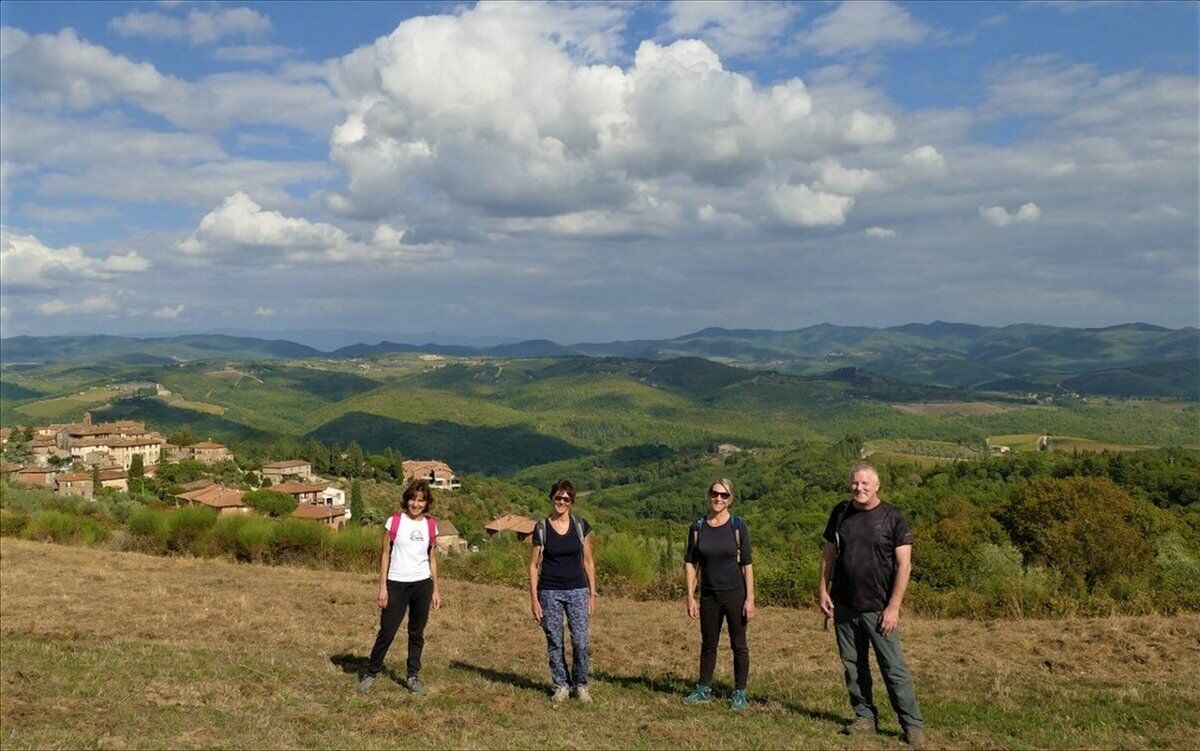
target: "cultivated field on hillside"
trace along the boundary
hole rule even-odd
[[[355,674],[364,664],[376,623],[372,576],[142,555],[4,539],[0,543],[0,743],[4,748],[85,747],[250,747],[785,748],[902,749],[892,713],[884,709],[884,736],[849,739],[835,734],[847,710],[830,632],[823,632],[815,612],[765,608],[751,628],[751,709],[737,716],[722,703],[688,708],[680,701],[694,674],[699,634],[677,603],[651,603],[602,598],[593,626],[594,704],[549,709],[542,638],[527,613],[526,595],[519,590],[446,581],[444,609],[430,621],[424,674],[432,693],[418,700],[387,679],[365,698],[354,693]],[[1194,747],[1200,713],[1200,616],[979,622],[907,619],[904,626],[908,654],[935,747],[1036,747]],[[729,680],[728,652],[722,653],[717,682]],[[390,662],[400,665],[404,648],[399,643]]]

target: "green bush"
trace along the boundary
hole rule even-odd
[[[273,536],[274,528],[274,523],[267,519],[251,516],[230,517],[244,520],[237,527],[234,533],[235,537],[234,552],[236,559],[253,562],[260,562],[264,559]]]
[[[0,512],[0,536],[19,536],[29,522],[29,516],[25,514],[10,512],[6,510]]]
[[[178,509],[167,513],[165,544],[168,551],[177,553],[196,552],[197,543],[216,522],[218,514],[213,510],[203,506],[192,506]]]
[[[1200,562],[1194,550],[1190,549],[1182,536],[1177,532],[1171,532],[1158,539],[1157,546],[1155,586],[1161,597],[1161,608],[1169,612],[1180,609],[1195,611],[1200,610]]]
[[[528,570],[530,551],[529,543],[518,541],[511,532],[502,532],[486,540],[477,553],[461,556],[456,556],[445,559],[444,570],[459,578],[479,583],[494,583],[517,587],[528,586]]]
[[[297,562],[314,563],[319,562],[325,549],[328,545],[331,537],[330,529],[320,522],[293,518],[285,518],[276,522],[271,539],[271,552],[274,559],[281,562]]]
[[[135,548],[146,552],[166,552],[170,530],[170,517],[171,511],[161,509],[143,508],[132,513],[126,523],[126,527],[133,540]]]
[[[657,549],[642,538],[626,533],[619,532],[607,536],[598,542],[594,535],[592,541],[598,580],[604,584],[606,592],[612,588],[631,594],[650,585],[657,578],[659,555]]]
[[[1005,508],[1004,520],[1013,540],[1021,550],[1027,562],[1047,565],[1054,568],[1075,591],[1092,591],[1120,576],[1134,575],[1151,567],[1154,549],[1138,524],[1134,501],[1128,492],[1105,477],[1067,477],[1036,479]]]
[[[297,500],[291,495],[277,491],[262,489],[245,493],[242,499],[244,504],[266,515],[274,517],[282,517],[292,513],[296,508],[298,504]]]
[[[336,568],[368,572],[377,571],[380,557],[380,540],[381,536],[377,530],[350,525],[330,536],[329,545],[330,561]]]
[[[106,541],[110,536],[110,530],[94,519],[76,514],[52,510],[46,510],[37,513],[29,520],[21,534],[23,539],[69,544],[94,544]]]

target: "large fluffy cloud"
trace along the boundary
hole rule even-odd
[[[336,262],[352,260],[378,260],[401,261],[429,250],[404,244],[404,232],[383,224],[378,225],[370,237],[362,240],[354,238],[344,230],[331,224],[315,222],[265,209],[244,193],[239,192],[230,196],[219,206],[204,216],[195,230],[178,245],[184,254],[196,257],[208,257],[237,254],[250,255],[241,262],[248,264],[276,262],[281,259],[294,262],[319,260]]]
[[[122,254],[114,254],[101,258],[86,255],[81,247],[73,245],[61,248],[49,247],[38,240],[36,236],[17,233],[0,227],[0,276],[7,292],[33,289],[57,289],[84,282],[106,281],[115,279],[123,275],[147,270],[151,263],[134,251]]]
[[[855,202],[845,195],[878,184],[868,171],[848,163],[865,150],[895,141],[898,129],[889,114],[834,100],[817,101],[799,77],[765,87],[725,67],[717,54],[702,41],[642,42],[627,68],[584,61],[554,31],[561,8],[547,6],[486,4],[457,15],[416,18],[402,23],[393,33],[335,63],[331,80],[352,111],[331,137],[331,158],[346,171],[347,189],[329,198],[331,211],[375,220],[398,214],[433,223],[449,213],[485,233],[538,226],[551,233],[597,237],[609,226],[612,235],[655,234],[674,223],[679,231],[706,206],[752,225],[806,227],[841,223]],[[825,164],[819,192],[795,179],[820,173]],[[773,195],[773,212],[761,199]],[[829,167],[830,156],[841,157],[837,167]]]

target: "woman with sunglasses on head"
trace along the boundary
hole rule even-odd
[[[700,620],[702,642],[698,684],[684,700],[692,704],[706,702],[712,697],[711,684],[715,667],[722,620],[727,623],[734,664],[735,689],[731,701],[732,708],[739,710],[747,707],[746,689],[749,669],[749,653],[746,634],[748,624],[755,614],[754,582],[749,530],[744,521],[728,512],[733,499],[733,486],[728,478],[717,478],[710,483],[708,491],[709,512],[691,525],[686,552],[687,610],[689,618]],[[700,600],[694,596],[698,577],[700,585]]]
[[[570,513],[575,497],[575,488],[569,480],[560,480],[549,490],[554,512],[535,526],[530,566],[531,611],[546,635],[550,672],[554,687],[552,702],[564,702],[573,690],[580,701],[587,702],[592,700],[587,686],[590,659],[589,644],[589,620],[595,609],[597,593],[589,525],[587,521]],[[573,663],[569,672],[566,665],[563,627],[564,615],[571,635]]]

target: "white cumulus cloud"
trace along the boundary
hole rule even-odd
[[[895,237],[897,234],[895,230],[881,227],[870,227],[864,231],[864,234],[869,237],[880,239]]]
[[[673,38],[685,37],[702,39],[722,56],[740,57],[760,55],[769,51],[778,44],[792,22],[804,9],[799,3],[737,0],[712,0],[701,2],[675,0],[668,7],[668,19],[661,30]]]
[[[787,224],[802,227],[839,226],[845,222],[846,215],[854,204],[854,197],[814,191],[806,185],[776,185],[770,195],[771,203],[778,218]]]
[[[153,314],[154,317],[163,320],[175,320],[182,314],[185,309],[185,304],[179,304],[172,306],[169,305],[158,308]]]
[[[1010,212],[1002,206],[995,206],[979,209],[980,215],[985,221],[998,227],[1004,227],[1018,223],[1030,223],[1041,219],[1041,210],[1034,202],[1029,202],[1020,206],[1016,211]]]
[[[373,259],[400,260],[422,253],[423,249],[404,244],[404,232],[385,225],[378,226],[369,240],[357,240],[341,228],[328,223],[312,222],[304,218],[287,216],[278,211],[264,209],[246,194],[239,192],[227,197],[223,203],[204,216],[195,230],[177,246],[186,255],[202,257],[238,254],[269,263],[279,256],[293,261],[308,260],[340,261]]]
[[[123,275],[148,270],[151,262],[134,251],[97,258],[85,254],[82,248],[72,245],[62,248],[54,248],[41,243],[35,236],[20,234],[0,227],[0,277],[6,289],[22,288],[52,289],[65,287],[79,282],[111,280]]]
[[[799,42],[825,56],[868,52],[883,46],[908,46],[920,42],[930,34],[930,29],[914,19],[907,9],[897,3],[886,0],[845,0],[834,10],[816,19],[810,29],[800,34]]]
[[[180,18],[157,12],[133,11],[110,21],[109,28],[123,37],[143,37],[161,39],[185,39],[192,45],[207,44],[229,36],[253,37],[269,32],[271,28],[271,21],[265,15],[246,7],[233,8],[218,7],[209,9],[192,9],[185,17]]]

